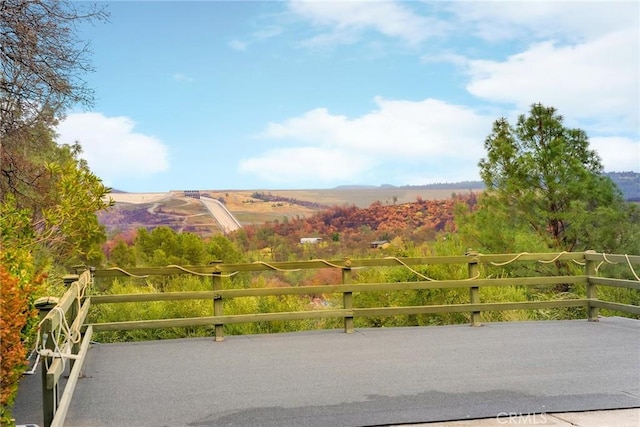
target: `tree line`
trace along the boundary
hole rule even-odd
[[[101,7],[63,0],[12,0],[0,2],[0,276],[2,280],[0,299],[0,348],[1,352],[0,425],[12,425],[9,408],[14,398],[20,376],[25,367],[27,347],[31,345],[38,319],[33,304],[36,296],[44,294],[61,282],[61,272],[76,263],[99,263],[103,258],[100,246],[106,236],[96,217],[96,212],[108,207],[111,203],[105,198],[109,190],[80,157],[81,144],[59,145],[56,140],[55,127],[73,105],[91,105],[93,95],[82,76],[92,68],[86,42],[78,39],[76,29],[79,22],[93,22],[106,19],[106,14]]]

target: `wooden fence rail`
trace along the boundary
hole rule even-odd
[[[224,340],[224,325],[242,323],[329,318],[343,318],[345,332],[352,333],[354,318],[368,316],[387,316],[421,314],[470,313],[471,325],[479,326],[481,313],[488,311],[527,310],[573,307],[585,307],[589,321],[597,321],[598,309],[603,308],[640,315],[640,307],[612,302],[597,301],[596,285],[614,286],[640,290],[640,281],[595,277],[598,263],[615,263],[640,264],[640,256],[612,255],[583,252],[500,254],[485,255],[471,251],[463,256],[448,256],[413,258],[394,258],[323,260],[291,262],[228,264],[215,263],[207,266],[180,266],[133,268],[125,271],[120,268],[96,270],[95,278],[166,276],[171,275],[190,274],[212,277],[212,291],[147,293],[141,294],[97,295],[90,296],[91,304],[135,303],[159,301],[176,301],[209,299],[213,301],[213,316],[172,319],[140,320],[92,324],[95,332],[125,330],[215,325],[215,340]],[[334,267],[342,270],[342,284],[238,289],[222,289],[222,278],[239,272],[294,271]],[[291,312],[224,315],[224,301],[235,298],[293,295],[342,294],[343,307],[338,308]],[[469,303],[402,307],[375,307],[353,308],[353,294],[380,291],[386,292],[429,289],[450,289],[469,288]],[[445,264],[468,264],[468,278],[453,280],[423,280],[406,282],[352,283],[352,272],[358,268],[405,267],[421,276],[413,267]],[[563,285],[582,284],[586,286],[586,298],[545,301],[505,302],[481,302],[479,290],[484,287]],[[573,261],[584,265],[584,275],[501,278],[480,278],[480,265],[500,266],[515,262],[528,262],[532,261],[546,263]]]
[[[470,251],[466,255],[413,258],[396,258],[321,260],[290,262],[228,264],[216,263],[205,266],[175,266],[122,269],[118,268],[88,270],[77,276],[59,303],[41,322],[40,329],[43,381],[44,426],[62,426],[93,332],[139,329],[203,326],[214,326],[214,339],[221,342],[224,338],[224,325],[241,323],[331,318],[343,318],[344,332],[354,332],[354,319],[360,317],[455,313],[469,313],[471,326],[479,326],[482,311],[528,310],[579,307],[586,309],[588,321],[597,321],[599,308],[640,315],[639,306],[610,301],[600,301],[597,296],[597,286],[606,286],[640,290],[640,279],[632,266],[640,264],[640,256],[599,254],[595,252],[498,254],[486,255]],[[100,304],[135,303],[159,301],[184,301],[189,300],[212,300],[213,316],[86,324],[86,319],[92,305]],[[170,276],[186,274],[211,278],[211,290],[206,291],[100,295],[84,295],[95,278]],[[342,294],[342,307],[303,311],[230,315],[224,315],[224,302],[234,298],[293,295]],[[223,289],[223,278],[232,276],[240,272],[257,273],[271,271],[287,272],[322,268],[341,269],[342,284],[235,289]],[[406,291],[429,289],[465,289],[469,290],[469,303],[456,304],[391,307],[353,307],[354,293]],[[480,289],[484,287],[566,285],[585,284],[586,294],[584,298],[543,301],[507,302],[481,302]],[[583,265],[583,274],[554,276],[499,278],[481,277],[485,267],[532,261],[544,263],[572,261]],[[409,269],[421,280],[377,283],[354,283],[353,271],[362,268],[377,268],[382,267],[401,267]],[[467,264],[467,279],[432,280],[413,268],[431,265],[446,265]],[[597,277],[598,269],[603,264],[627,264],[637,280],[629,280]],[[59,381],[68,358],[71,371],[63,396],[59,399]]]
[[[86,270],[79,275],[73,275],[67,276],[69,287],[56,306],[44,316],[39,325],[37,350],[40,356],[42,376],[43,418],[45,426],[63,426],[66,415],[89,345],[93,331],[92,325],[84,326],[91,302],[84,296],[87,290],[94,281],[90,270]],[[61,378],[64,373],[67,365],[70,372],[61,397]]]

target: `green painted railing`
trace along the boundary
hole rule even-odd
[[[203,266],[173,266],[123,269],[115,268],[86,271],[79,275],[58,305],[45,317],[40,326],[41,354],[45,357],[43,365],[43,385],[45,426],[62,425],[85,354],[93,332],[121,330],[205,326],[215,326],[214,341],[224,341],[224,325],[240,323],[328,318],[342,318],[346,334],[354,332],[354,317],[422,314],[469,313],[471,326],[480,326],[482,311],[528,310],[573,307],[585,307],[588,321],[598,321],[598,309],[607,309],[640,316],[640,306],[598,300],[596,287],[609,286],[640,290],[640,279],[633,268],[640,263],[640,256],[602,254],[593,252],[514,254],[486,255],[470,251],[466,255],[414,258],[384,258],[353,260],[318,260],[291,262],[225,264],[219,263]],[[91,305],[162,301],[199,300],[212,300],[213,316],[87,324],[85,320]],[[211,291],[176,292],[105,295],[84,295],[94,278],[169,276],[188,274],[211,278]],[[342,307],[304,311],[231,315],[224,315],[224,302],[233,298],[308,294],[342,294]],[[222,279],[241,272],[294,271],[321,268],[341,269],[342,284],[236,289],[223,289]],[[469,303],[459,304],[394,307],[371,307],[353,308],[353,294],[369,292],[464,288],[469,289]],[[585,298],[544,301],[507,302],[481,302],[479,289],[483,287],[561,285],[584,284],[586,289]],[[583,265],[583,275],[500,278],[481,277],[482,265],[495,266],[528,261],[551,263],[570,261]],[[409,269],[422,280],[415,281],[374,283],[353,283],[352,273],[356,269],[398,266]],[[444,264],[467,264],[467,279],[443,280],[432,280],[413,268]],[[597,272],[602,263],[614,263],[627,264],[636,280],[629,280],[598,277]],[[62,398],[58,400],[58,386],[65,358],[75,361]],[[64,341],[72,350],[66,354],[60,348],[60,341]]]
[[[480,325],[480,314],[484,311],[529,310],[568,307],[583,307],[587,309],[588,319],[592,321],[597,320],[598,307],[640,315],[640,307],[597,300],[596,285],[625,287],[640,290],[640,281],[602,278],[594,277],[597,266],[600,262],[640,264],[640,256],[610,255],[591,253],[551,253],[484,255],[471,252],[464,256],[413,258],[396,258],[349,260],[315,260],[311,261],[237,264],[217,264],[206,266],[182,267],[178,266],[120,269],[96,270],[95,277],[116,277],[120,276],[141,277],[160,275],[194,274],[213,278],[211,291],[105,295],[91,295],[91,304],[209,299],[213,301],[213,316],[173,319],[143,320],[92,324],[94,332],[106,331],[215,325],[215,341],[222,341],[224,337],[223,326],[227,324],[326,318],[344,318],[344,332],[353,332],[353,321],[354,317],[469,312],[471,319],[471,325]],[[276,313],[260,313],[236,315],[224,315],[224,301],[232,298],[270,296],[314,294],[343,294],[343,308]],[[336,268],[342,270],[342,285],[297,286],[238,289],[222,289],[221,281],[223,277],[240,272],[291,271],[320,268]],[[353,308],[353,293],[358,292],[413,290],[445,288],[469,288],[470,302],[466,304],[432,305],[404,307],[381,307]],[[353,269],[400,266],[410,269],[415,266],[464,263],[468,265],[469,278],[462,280],[425,280],[406,282],[378,283],[352,283],[351,277]],[[485,303],[480,301],[479,289],[483,287],[557,285],[562,284],[584,284],[587,290],[585,298],[544,301]],[[534,261],[549,263],[569,260],[584,264],[584,275],[507,278],[480,278],[480,264],[502,265],[513,262]]]

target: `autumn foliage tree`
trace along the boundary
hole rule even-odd
[[[4,265],[0,264],[0,281],[2,285],[0,292],[0,304],[3,308],[0,314],[1,325],[0,330],[0,350],[2,354],[0,361],[0,376],[9,386],[0,388],[0,404],[3,408],[13,403],[13,399],[21,372],[14,367],[24,365],[27,351],[23,342],[23,329],[32,314],[24,308],[29,306],[23,301],[30,290],[20,284],[19,278],[7,271]]]
[[[415,202],[391,205],[375,202],[365,209],[354,206],[334,206],[305,218],[297,218],[270,222],[258,227],[245,227],[242,237],[253,241],[258,249],[278,243],[282,245],[284,241],[292,246],[289,250],[292,254],[301,237],[321,237],[326,241],[330,241],[347,249],[368,248],[371,240],[390,239],[399,235],[408,240],[424,241],[433,239],[437,233],[444,231],[454,231],[456,227],[454,219],[455,207],[460,203],[472,210],[476,203],[476,194],[471,193],[457,195],[441,200],[424,200],[419,198]]]
[[[35,324],[36,314],[33,308],[34,290],[41,278],[37,274],[29,247],[33,239],[29,212],[24,209],[17,209],[14,202],[8,200],[0,205],[0,353],[0,372],[1,376],[0,399],[0,424],[4,425],[10,421],[8,410],[14,399],[18,381],[25,366],[27,348],[26,344]]]

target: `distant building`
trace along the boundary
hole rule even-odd
[[[370,242],[370,248],[374,248],[375,249],[380,248],[384,248],[386,244],[387,245],[390,243],[386,240],[376,240],[378,241],[374,241]]]
[[[306,237],[300,239],[300,244],[317,244],[322,242],[322,238],[318,237]]]
[[[184,192],[184,196],[187,197],[195,198],[196,199],[200,199],[201,195],[199,190],[185,190]]]

